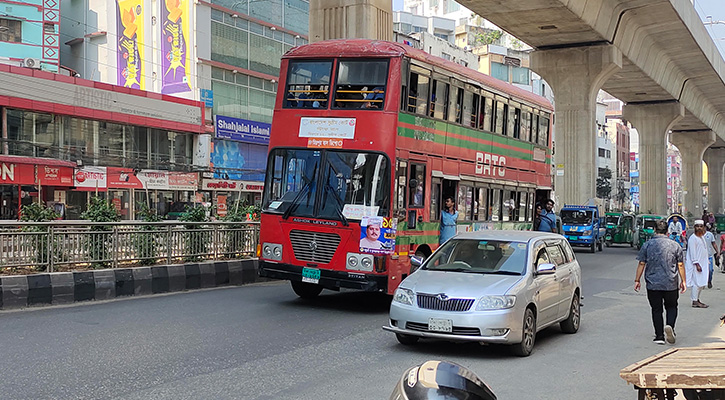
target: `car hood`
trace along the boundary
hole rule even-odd
[[[517,282],[523,278],[522,276],[497,275],[493,274],[480,274],[444,271],[418,270],[403,281],[401,287],[410,289],[417,293],[437,294],[444,293],[450,297],[463,298],[476,298],[483,295],[503,295]]]

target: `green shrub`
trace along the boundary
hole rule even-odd
[[[184,239],[186,257],[184,257],[184,261],[198,261],[203,259],[203,254],[207,254],[207,250],[210,240],[209,231],[202,231],[203,224],[189,224],[185,226],[185,231],[183,235]],[[205,206],[197,205],[193,207],[187,207],[185,212],[180,216],[179,220],[183,222],[209,222]]]
[[[57,237],[53,237],[53,241],[49,240],[48,226],[26,226],[22,228],[22,232],[37,232],[38,234],[31,235],[31,242],[35,251],[35,255],[34,260],[36,264],[35,269],[39,271],[46,271],[50,262],[49,253],[56,260],[63,259],[63,248]],[[57,219],[61,216],[52,209],[40,203],[32,203],[21,208],[21,221],[28,222],[49,222]],[[48,247],[50,243],[51,248]]]
[[[92,233],[87,240],[88,251],[91,259],[95,261],[91,264],[93,268],[104,268],[109,266],[108,260],[112,258],[112,235],[104,232],[111,232],[114,228],[110,225],[93,225],[90,229]],[[81,218],[95,222],[116,222],[120,221],[121,217],[117,209],[109,202],[94,195],[91,199],[88,209],[81,214]]]
[[[152,265],[156,263],[158,258],[158,251],[161,246],[163,232],[159,232],[160,229],[156,226],[150,225],[144,225],[139,228],[139,232],[134,233],[132,237],[132,243],[139,261],[140,265]],[[149,208],[148,204],[140,202],[136,204],[139,210],[138,215],[143,222],[160,222],[162,219],[155,211]]]

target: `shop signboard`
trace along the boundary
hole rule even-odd
[[[107,171],[106,167],[88,166],[75,170],[74,179],[74,185],[76,188],[95,189],[107,189]]]
[[[28,164],[19,164],[4,162],[0,162],[0,184],[10,184],[31,185],[35,184],[35,166]]]
[[[169,188],[168,173],[167,171],[141,170],[137,175],[138,179],[142,182],[144,188],[152,190],[166,190]]]
[[[70,187],[74,186],[74,168],[58,166],[48,166],[38,165],[37,169],[38,181],[42,186],[63,186]]]
[[[202,190],[231,191],[261,192],[262,192],[264,186],[263,182],[251,181],[221,180],[219,179],[202,179]]]
[[[238,141],[268,145],[271,128],[271,124],[236,118],[217,115],[215,117],[215,130],[217,138],[234,140]]]
[[[190,190],[188,191],[198,190],[198,183],[199,181],[197,173],[190,173],[169,171],[147,170],[142,170],[138,172],[137,177],[144,188],[151,190]]]
[[[143,189],[143,184],[134,173],[133,169],[123,168],[115,168],[109,167],[107,170],[107,174],[108,188],[119,189],[126,189],[130,188],[139,189]]]
[[[174,190],[198,190],[198,173],[187,173],[169,172],[168,183],[169,189]]]

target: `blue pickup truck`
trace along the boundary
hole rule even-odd
[[[593,254],[597,249],[602,252],[606,234],[606,228],[601,225],[599,210],[597,206],[586,206],[566,205],[560,209],[560,217],[562,225],[562,233],[572,246],[587,246]]]

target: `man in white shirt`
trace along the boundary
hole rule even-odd
[[[686,259],[685,265],[687,286],[691,288],[691,293],[692,307],[697,308],[708,308],[709,306],[701,302],[699,298],[702,288],[706,286],[708,282],[709,270],[707,263],[709,258],[707,247],[704,237],[705,233],[704,220],[696,220],[694,223],[695,234],[691,235],[688,241]]]
[[[709,273],[708,288],[712,288],[712,283],[714,268],[714,257],[717,256],[718,251],[717,250],[717,245],[715,237],[712,232],[706,230],[704,237],[707,247],[709,255]]]
[[[380,236],[381,230],[381,224],[377,221],[371,219],[368,223],[366,230],[366,236],[360,240],[360,249],[371,249],[375,250],[382,249],[382,243],[378,240]]]

